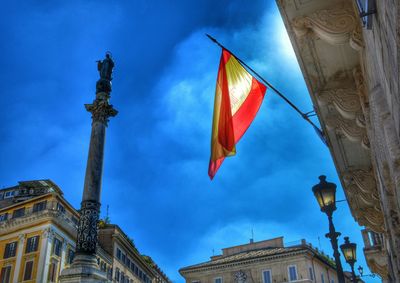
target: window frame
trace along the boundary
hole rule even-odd
[[[221,276],[216,277],[214,279],[214,283],[223,283],[223,277]],[[217,282],[218,279],[220,279],[220,282]]]
[[[24,207],[20,208],[14,210],[12,215],[12,219],[20,218],[21,217],[25,216],[25,214],[26,208]]]
[[[34,267],[34,260],[27,260],[25,263],[23,277],[23,281],[33,280],[32,279]],[[29,276],[29,278],[27,278],[27,267],[28,263],[31,263],[30,271]]]
[[[262,270],[261,274],[262,278],[262,282],[265,283],[272,283],[272,270],[270,269],[265,269],[263,270]],[[265,282],[264,277],[264,272],[269,272],[269,278],[270,282]]]
[[[36,236],[29,237],[26,242],[25,249],[25,254],[34,252],[38,251],[39,243],[40,236],[38,235],[34,235]],[[30,241],[31,239],[31,243]],[[33,240],[33,244],[32,242]],[[35,239],[37,240],[34,240]],[[33,249],[30,249],[31,248]]]
[[[15,242],[10,242],[5,244],[4,250],[3,259],[7,259],[10,258],[15,257],[17,252],[18,246],[18,241],[13,241]],[[15,246],[14,247],[11,251],[13,251],[13,253],[10,252],[10,249],[11,245]]]
[[[288,282],[292,282],[298,280],[298,278],[297,265],[295,264],[291,264],[293,265],[288,265],[287,269],[288,273]],[[293,267],[294,267],[295,271],[295,277],[296,277],[295,279],[291,279],[290,268]]]
[[[4,281],[8,283],[10,282],[11,276],[13,270],[13,266],[11,265],[6,265],[2,267],[0,271],[0,280],[3,281]],[[3,271],[4,271],[7,270],[8,273],[4,272],[4,274]],[[7,280],[4,279],[7,278]]]
[[[4,199],[8,198],[12,198],[15,194],[15,191],[8,191],[4,193]]]
[[[8,217],[9,213],[4,213],[0,215],[0,222],[7,221],[8,219]]]
[[[52,283],[57,281],[57,274],[58,266],[59,262],[57,260],[53,259],[52,259],[49,266],[48,279],[47,281]]]
[[[310,280],[314,282],[315,280],[315,275],[314,268],[311,266],[309,266],[308,270],[309,272]]]
[[[61,240],[59,238],[55,237],[54,236],[52,250],[52,255],[59,256],[57,257],[61,257],[62,253],[62,244],[63,244]],[[58,244],[60,245],[56,245],[56,242],[60,243]],[[57,252],[59,249],[59,255]],[[60,248],[56,250],[57,247],[58,247]]]
[[[47,200],[45,200],[40,202],[34,203],[32,210],[33,213],[35,213],[45,210],[47,206]]]

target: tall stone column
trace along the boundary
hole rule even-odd
[[[108,123],[108,118],[116,116],[118,112],[109,103],[111,89],[112,71],[115,64],[108,53],[103,61],[98,61],[98,67],[100,78],[96,84],[96,97],[91,104],[85,104],[86,110],[92,113],[92,126],[88,158],[80,214],[77,236],[75,257],[71,267],[63,271],[60,278],[60,282],[107,282],[106,273],[99,270],[96,257],[96,250],[98,239],[97,223],[99,219],[101,188],[103,167],[104,149],[106,128]]]

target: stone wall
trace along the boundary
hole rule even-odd
[[[390,276],[394,282],[400,282],[400,206],[400,138],[400,107],[399,84],[399,27],[399,13],[400,5],[398,1],[390,0],[386,1],[376,1],[377,12],[373,19],[372,30],[363,29],[363,35],[365,46],[361,61],[364,62],[364,75],[368,98],[365,102],[370,111],[369,119],[370,123],[368,131],[371,144],[371,153],[373,163],[385,220],[385,236],[387,243],[390,264],[392,268]]]

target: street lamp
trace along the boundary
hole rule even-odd
[[[350,237],[344,237],[345,243],[340,246],[340,248],[344,256],[347,263],[351,266],[352,276],[352,280],[353,282],[357,282],[356,279],[356,277],[354,269],[354,265],[356,261],[356,244],[354,243],[350,243],[349,238]]]
[[[337,239],[341,234],[335,230],[332,217],[333,213],[336,209],[336,199],[335,195],[336,191],[336,186],[334,183],[330,183],[326,181],[326,176],[323,175],[319,177],[320,183],[314,186],[313,186],[312,190],[317,200],[322,212],[323,212],[328,216],[329,224],[329,233],[326,234],[326,237],[330,239],[334,251],[334,255],[336,266],[338,279],[339,283],[345,283],[345,279],[340,259],[340,254],[338,248],[338,243]]]

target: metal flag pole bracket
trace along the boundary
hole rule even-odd
[[[323,132],[313,121],[311,121],[309,117],[316,116],[315,110],[305,113],[304,113],[293,103],[277,89],[271,84],[267,81],[259,74],[242,60],[238,57],[209,34],[206,34],[207,37],[216,44],[223,49],[224,49],[230,53],[235,58],[245,67],[255,75],[264,83],[271,89],[288,104],[306,121],[312,126],[325,145],[327,145],[327,141]]]

